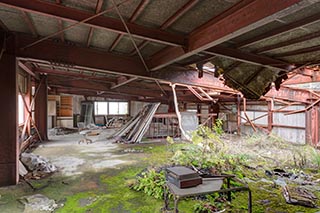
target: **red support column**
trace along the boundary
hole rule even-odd
[[[37,96],[35,98],[35,122],[41,136],[41,139],[44,140],[48,140],[47,131],[47,101],[47,77],[43,75],[42,77],[41,75],[41,83],[37,85],[37,89],[39,87]]]
[[[318,105],[311,108],[311,109],[306,112],[306,143],[307,143],[313,146],[317,146],[319,141],[319,131],[318,133],[319,127],[319,114]]]
[[[273,126],[273,112],[274,104],[272,99],[266,103],[268,103],[268,132],[271,133]]]
[[[240,135],[241,133],[241,99],[238,95],[237,102],[237,134]]]
[[[18,148],[18,136],[17,129],[18,123],[17,119],[18,111],[17,92],[18,94],[17,85],[16,58],[14,53],[10,52],[14,49],[14,36],[7,37],[3,34],[0,33],[1,46],[5,37],[6,37],[7,41],[6,46],[6,51],[2,55],[0,59],[0,68],[1,72],[0,85],[0,100],[3,102],[0,105],[0,118],[1,116],[0,128],[0,186],[5,186],[17,184],[19,179],[18,170],[18,157],[19,153]]]
[[[200,114],[201,114],[201,103],[198,103],[197,106],[197,113]],[[201,116],[198,116],[199,124],[199,126],[202,122],[201,121]]]

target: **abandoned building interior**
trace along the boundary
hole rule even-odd
[[[184,212],[317,212],[320,204],[320,154],[319,150],[320,86],[320,0],[0,0],[0,96],[1,100],[0,145],[0,212]]]

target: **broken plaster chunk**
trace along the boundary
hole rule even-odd
[[[58,206],[53,199],[49,199],[49,198],[41,194],[36,194],[34,195],[21,197],[20,200],[25,206],[23,213],[42,213],[53,212]]]

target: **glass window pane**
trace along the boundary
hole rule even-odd
[[[24,122],[24,106],[23,97],[20,95],[18,95],[18,109],[19,107],[18,114],[18,120],[19,124],[23,124]]]
[[[119,114],[123,115],[128,114],[128,103],[124,102],[120,102],[119,105]]]
[[[95,114],[98,115],[108,115],[108,102],[95,102],[95,111],[96,109]]]
[[[109,102],[109,114],[114,115],[115,115],[119,113],[119,102]]]

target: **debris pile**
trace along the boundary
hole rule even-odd
[[[282,192],[285,199],[288,204],[291,204],[304,206],[314,208],[318,207],[317,206],[315,202],[317,199],[317,197],[312,193],[303,188],[299,187],[285,186],[282,188]]]
[[[33,212],[42,213],[53,212],[58,206],[53,199],[49,199],[49,198],[41,194],[36,194],[34,195],[21,197],[19,201],[25,205],[24,213],[35,213]]]
[[[47,159],[41,156],[30,153],[22,153],[21,156],[21,162],[26,166],[29,171],[31,171],[33,176],[36,177],[43,176],[47,174],[53,173],[53,172],[57,171],[57,167],[49,162]]]
[[[49,135],[53,136],[58,135],[65,135],[69,134],[78,133],[78,128],[74,128],[60,127],[56,127],[54,128],[49,130]]]
[[[137,143],[141,142],[143,136],[144,136],[148,129],[154,115],[160,104],[161,103],[153,103],[147,105],[143,107],[141,111],[138,113],[129,121],[117,132],[109,137],[111,138],[115,138],[117,142],[133,143]]]

